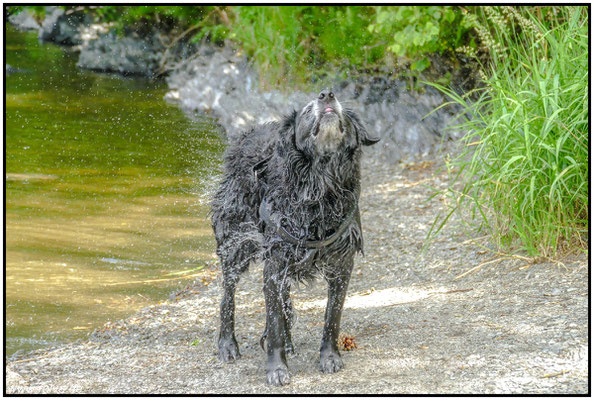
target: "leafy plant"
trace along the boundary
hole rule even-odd
[[[411,63],[410,67],[412,71],[422,71],[431,65],[427,55],[437,52],[442,53],[446,50],[453,50],[462,44],[466,34],[472,27],[465,23],[458,7],[446,6],[375,6],[375,21],[369,25],[368,31],[383,37],[388,43],[387,48],[399,59]]]

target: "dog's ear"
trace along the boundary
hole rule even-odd
[[[295,138],[296,124],[297,112],[293,110],[290,114],[284,116],[282,120],[281,125],[279,131],[280,136],[279,145],[277,151],[281,157],[285,157],[287,150],[291,147],[295,147]]]
[[[351,110],[345,109],[344,112],[345,115],[354,129],[358,138],[362,145],[369,146],[379,142],[380,138],[372,135],[369,133],[357,115]]]
[[[316,121],[308,112],[305,116],[303,112],[300,113],[294,112],[292,119],[293,121],[293,134],[292,136],[293,140],[292,144],[295,149],[307,157],[313,157],[314,153],[314,146],[311,138]]]

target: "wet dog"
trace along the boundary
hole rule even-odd
[[[356,252],[363,252],[363,242],[358,204],[360,189],[360,159],[362,146],[375,144],[379,139],[369,135],[356,113],[343,107],[332,91],[325,90],[299,112],[295,111],[281,121],[261,125],[243,134],[230,144],[225,157],[225,176],[212,202],[212,221],[217,243],[217,252],[222,264],[224,291],[220,309],[220,327],[218,343],[219,359],[227,363],[241,356],[234,332],[235,290],[240,276],[254,260],[264,261],[264,291],[266,307],[266,328],[261,340],[262,347],[266,341],[267,363],[266,367],[267,383],[282,386],[290,381],[285,355],[294,352],[290,330],[294,319],[289,289],[292,283],[311,280],[322,275],[328,283],[328,299],[320,355],[320,371],[332,374],[343,367],[337,344],[341,315]]]

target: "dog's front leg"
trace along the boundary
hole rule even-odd
[[[278,386],[288,384],[290,380],[286,359],[285,346],[285,342],[286,332],[289,328],[286,323],[282,308],[284,291],[288,291],[288,285],[287,278],[279,271],[280,269],[274,262],[268,261],[264,267],[264,290],[266,306],[267,362],[266,368],[267,376],[267,383]]]
[[[239,349],[235,335],[234,325],[235,307],[235,291],[238,279],[237,275],[228,264],[223,264],[223,271],[224,292],[220,307],[220,326],[218,344],[219,351],[218,356],[221,361],[226,362],[234,361],[240,357]]]
[[[328,284],[328,301],[325,316],[325,321],[320,352],[320,370],[324,373],[333,373],[342,369],[344,365],[338,350],[338,337],[340,329],[340,323],[342,311],[353,264],[352,260],[341,272],[334,276],[327,278]]]

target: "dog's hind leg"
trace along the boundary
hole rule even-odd
[[[344,365],[338,350],[338,337],[340,329],[340,320],[350,278],[353,262],[352,257],[343,268],[333,276],[326,278],[328,282],[328,301],[325,316],[325,321],[320,352],[320,370],[324,373],[333,373],[342,369]]]
[[[221,361],[228,362],[232,361],[240,357],[238,345],[235,337],[234,328],[235,300],[235,291],[237,283],[239,279],[239,274],[232,270],[229,265],[223,265],[223,278],[224,292],[222,301],[220,307],[220,327],[218,343],[218,347],[219,351],[218,356]]]
[[[284,274],[280,273],[277,265],[272,261],[266,261],[264,268],[264,290],[266,306],[266,339],[267,363],[266,367],[267,377],[267,383],[278,386],[288,384],[290,380],[286,359],[285,341],[287,336],[287,320],[283,312],[283,305],[286,294],[288,295],[288,283],[287,278]]]

